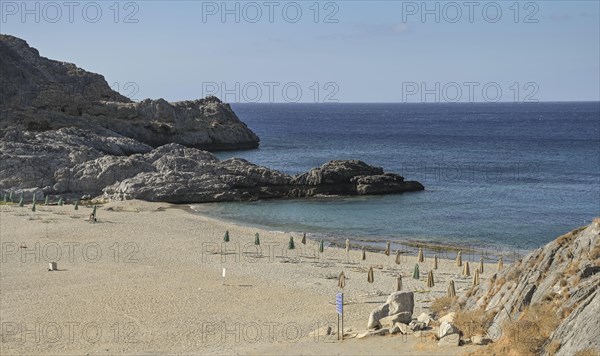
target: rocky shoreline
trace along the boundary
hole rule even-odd
[[[59,62],[42,57],[23,40],[7,35],[0,35],[0,73],[2,77],[0,136],[1,167],[0,172],[0,190],[3,195],[22,194],[25,199],[63,196],[70,199],[139,200],[175,203],[196,203],[306,197],[321,195],[368,195],[391,194],[424,190],[423,185],[415,181],[407,181],[401,176],[356,160],[332,161],[303,174],[292,176],[236,158],[221,161],[206,150],[231,150],[257,148],[260,140],[235,114],[229,105],[215,97],[172,103],[162,99],[134,102],[112,90],[101,75],[88,72],[70,63]]]

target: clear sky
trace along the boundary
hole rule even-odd
[[[292,2],[266,1],[248,2],[166,1],[96,2],[86,1],[26,2],[1,0],[1,32],[21,37],[47,57],[74,63],[87,70],[103,74],[114,88],[136,100],[163,97],[171,101],[192,99],[213,93],[229,102],[293,102],[353,102],[548,101],[600,101],[600,30],[598,1],[459,1],[455,2],[417,1],[302,1]]]

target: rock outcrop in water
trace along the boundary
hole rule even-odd
[[[405,182],[403,177],[389,173],[360,161],[333,161],[300,176],[292,176],[238,159],[220,160],[202,149],[220,150],[258,147],[259,138],[236,116],[228,105],[213,97],[192,101],[169,103],[163,100],[146,100],[136,103],[111,90],[102,76],[84,71],[72,64],[54,61],[42,57],[22,39],[0,34],[0,74],[2,78],[0,136],[0,189],[5,193],[12,191],[23,192],[25,197],[51,195],[103,197],[107,199],[138,199],[178,203],[189,203],[303,197],[319,195],[354,195],[398,193],[425,189],[419,182]]]
[[[558,325],[544,342],[543,349],[539,353],[547,355],[573,355],[582,350],[600,352],[600,329],[597,325],[600,313],[600,218],[588,226],[573,231],[532,252],[503,271],[498,273],[486,283],[477,287],[458,301],[465,310],[481,309],[492,314],[494,334],[499,335],[497,326],[501,328],[506,335],[506,326],[519,321],[527,309],[536,306],[546,306],[553,314],[539,317],[541,321],[520,324],[522,335],[513,336],[523,338],[526,330],[534,334],[545,327],[544,317],[548,317]]]
[[[259,144],[259,138],[235,115],[230,106],[213,97],[198,100],[170,103],[162,99],[134,102],[112,90],[101,75],[85,71],[73,64],[51,60],[40,56],[38,51],[19,38],[7,35],[0,35],[0,76],[1,80],[0,105],[1,116],[0,131],[12,126],[22,130],[41,132],[69,127],[79,128],[106,136],[123,136],[154,147],[172,143],[209,150],[226,150],[256,148]]]

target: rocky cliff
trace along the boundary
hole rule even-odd
[[[38,51],[19,38],[7,35],[0,35],[0,111],[2,118],[0,125],[2,131],[11,126],[23,130],[42,132],[67,127],[76,127],[106,135],[114,134],[130,138],[153,147],[173,143],[209,150],[223,150],[257,148],[260,139],[237,117],[228,104],[223,103],[215,97],[189,101],[170,103],[162,99],[134,102],[112,90],[101,75],[85,71],[73,64],[51,60],[40,56]]]
[[[600,311],[600,219],[596,219],[591,225],[575,230],[532,252],[503,271],[499,272],[483,285],[477,286],[459,299],[458,303],[465,310],[483,310],[490,315],[489,334],[499,339],[499,345],[504,345],[505,349],[494,348],[495,354],[509,354],[516,344],[526,344],[530,351],[536,354],[555,355],[574,355],[579,352],[600,352],[600,329],[598,325]]]
[[[11,36],[0,35],[0,73],[2,80],[0,134],[0,189],[4,195],[11,191],[22,192],[28,200],[31,196],[60,195],[74,198],[102,196],[106,199],[138,199],[179,203],[189,203],[301,197],[319,195],[355,195],[399,193],[424,189],[420,183],[405,181],[403,177],[359,161],[333,161],[304,174],[292,176],[238,159],[221,161],[204,149],[236,149],[257,147],[259,140],[236,116],[228,105],[213,97],[192,101],[169,103],[163,100],[146,100],[136,103],[111,90],[102,76],[84,71],[72,64],[54,61],[42,57],[24,41]]]

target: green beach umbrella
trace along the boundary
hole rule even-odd
[[[34,199],[32,207],[32,212],[35,212],[36,210],[36,203],[35,199]]]
[[[7,203],[8,199],[7,195],[8,194],[4,193],[3,200],[4,203]]]
[[[59,197],[58,206],[62,206],[63,205],[63,201],[62,197]]]
[[[420,277],[419,270],[419,266],[417,263],[414,268],[413,277],[413,278],[418,280]]]
[[[322,240],[320,240],[319,248],[319,252],[322,253],[324,252],[324,241]]]
[[[11,190],[9,194],[9,199],[12,204],[13,201],[13,191]]]
[[[229,231],[227,230],[224,235],[223,241],[225,242],[229,242],[230,240]],[[95,211],[95,205],[94,207],[94,213]]]
[[[46,194],[45,199],[44,205],[47,206],[48,206],[49,200],[49,196],[47,195]]]
[[[255,235],[255,239],[254,244],[258,246],[259,244],[260,246],[260,240],[259,233],[256,233]]]
[[[302,244],[306,245],[306,233],[303,233],[302,239],[301,242]]]
[[[288,245],[288,249],[292,250],[295,249],[295,245],[293,240],[293,236],[290,236],[290,239]]]
[[[24,205],[23,193],[21,193],[21,196],[19,202],[19,207],[23,207]]]
[[[78,210],[78,208],[79,200],[76,200],[74,206],[74,210]]]

